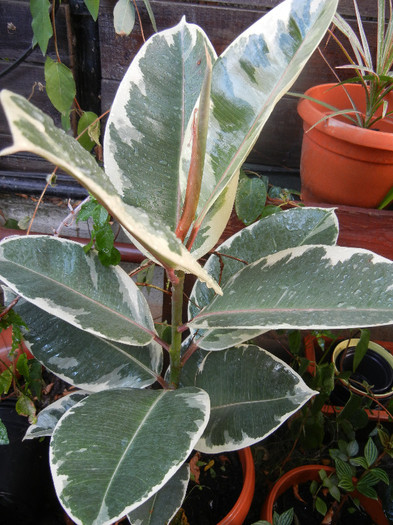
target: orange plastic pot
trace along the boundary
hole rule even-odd
[[[273,523],[273,508],[275,503],[279,497],[281,495],[293,486],[308,482],[313,480],[320,481],[319,472],[322,468],[329,474],[334,472],[334,468],[321,465],[305,465],[296,468],[288,472],[281,477],[273,487],[263,507],[261,514],[261,519],[266,520],[270,523]],[[379,500],[373,500],[362,495],[356,491],[353,494],[360,502],[364,509],[376,525],[390,525],[383,511],[382,505]]]
[[[253,457],[250,448],[248,447],[238,451],[239,458],[241,462],[243,474],[243,487],[239,497],[232,509],[217,525],[242,525],[250,509],[254,494],[255,484],[255,470]]]
[[[4,371],[8,367],[12,364],[9,358],[9,354],[11,350],[12,346],[12,326],[0,331],[0,372]],[[17,351],[17,355],[19,355],[24,352],[30,360],[33,356],[28,349],[24,343],[22,343]]]
[[[298,105],[298,112],[303,120],[304,133],[302,146],[300,167],[302,199],[307,202],[341,204],[376,209],[393,185],[393,120],[383,119],[376,124],[375,129],[365,129],[351,124],[343,117],[333,117],[320,122],[322,118],[332,112],[315,102],[303,98]],[[365,90],[359,85],[338,86],[334,84],[321,84],[306,91],[306,95],[329,104],[338,109],[348,109],[352,107],[348,98],[347,92],[358,109],[364,112],[365,106]],[[388,111],[393,110],[393,93],[386,98],[389,105]],[[309,128],[319,122],[313,129]]]

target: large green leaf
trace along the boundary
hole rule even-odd
[[[62,168],[74,177],[94,195],[111,213],[146,249],[148,253],[165,266],[191,273],[206,281],[220,294],[219,287],[202,268],[170,229],[162,221],[156,220],[141,209],[127,204],[121,199],[116,188],[94,159],[76,140],[69,136],[62,130],[54,126],[53,120],[21,96],[6,90],[2,90],[0,96],[13,136],[14,144],[1,151],[1,155],[13,154],[19,151],[28,151],[41,156]]]
[[[79,388],[94,392],[109,388],[129,387],[134,388],[144,388],[154,383],[161,372],[163,359],[161,346],[153,341],[142,347],[127,345],[105,339],[81,330],[62,320],[49,314],[30,303],[19,301],[15,309],[25,321],[29,329],[25,336],[26,342],[34,356],[48,369],[67,382]]]
[[[195,225],[200,225],[210,207],[242,165],[276,104],[296,79],[328,28],[337,8],[337,0],[286,0],[270,11],[238,37],[224,52],[214,64],[212,79],[212,113],[207,142],[204,183],[201,194],[199,213]],[[184,146],[190,147],[187,141]]]
[[[106,267],[101,264],[97,255],[93,253],[85,254],[82,245],[65,239],[43,236],[9,237],[0,243],[1,278],[13,291],[47,312],[75,326],[95,335],[127,344],[147,345],[155,335],[154,325],[148,305],[143,295],[124,270],[119,267]]]
[[[333,210],[318,208],[295,208],[265,218],[238,232],[223,243],[216,249],[217,255],[211,255],[204,268],[223,286],[227,283],[228,279],[245,266],[245,263],[252,263],[266,256],[288,248],[312,244],[335,245],[338,234],[338,223],[337,218]],[[204,342],[204,348],[211,350],[229,347],[262,333],[258,328],[254,332],[230,329],[232,330],[218,330],[208,331],[202,335]],[[189,304],[189,319],[198,314],[202,308],[209,304],[214,299],[214,293],[201,283],[195,283]]]
[[[209,395],[211,404],[211,413],[208,426],[195,448],[203,452],[216,453],[244,448],[262,440],[272,433],[316,393],[309,388],[295,371],[281,360],[255,345],[242,345],[222,352],[199,352],[187,362],[187,377],[190,384],[206,390]]]
[[[393,323],[393,262],[366,250],[326,246],[304,246],[282,251],[248,265],[231,277],[224,288],[224,296],[217,297],[189,323],[192,329],[241,329],[245,332],[258,330],[297,328],[301,329],[375,326]],[[204,348],[203,340],[199,345]]]
[[[177,26],[154,35],[145,44],[133,60],[118,89],[108,121],[104,142],[104,159],[106,172],[126,203],[142,209],[151,216],[167,225],[174,231],[181,214],[182,194],[186,187],[188,170],[183,172],[181,164],[181,153],[186,127],[192,117],[192,113],[201,91],[206,67],[206,48],[214,63],[215,53],[206,35],[198,26],[186,23],[184,18]]]
[[[93,394],[70,409],[60,420],[52,436],[50,456],[52,473],[56,490],[61,503],[76,523],[86,525],[103,525],[111,523],[133,510],[156,493],[178,470],[187,458],[205,428],[209,415],[209,396],[202,390],[191,387],[174,390],[149,390],[115,389]]]
[[[180,507],[185,497],[189,480],[190,472],[188,464],[184,464],[174,476],[153,496],[143,504],[127,515],[131,525],[161,525],[164,523],[169,523]]]

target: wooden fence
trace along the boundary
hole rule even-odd
[[[110,107],[118,84],[133,57],[143,42],[141,27],[138,22],[130,37],[121,37],[114,33],[112,12],[116,0],[101,0],[98,20],[95,24],[87,11],[82,0],[69,0],[60,4],[56,17],[57,42],[62,61],[73,69],[77,82],[79,103],[84,110],[104,111]],[[10,89],[28,97],[58,122],[59,118],[45,95],[43,70],[44,58],[39,49],[35,49],[11,71],[3,73],[11,66],[30,48],[32,39],[31,20],[28,0],[8,0],[0,3],[0,19],[2,29],[0,33],[0,88]],[[204,29],[219,53],[242,31],[279,2],[275,0],[150,0],[160,30],[175,25],[184,14],[187,20],[198,24]],[[297,99],[285,95],[272,114],[248,160],[251,163],[291,173],[298,173],[302,132],[300,119],[296,112]],[[0,158],[0,189],[35,191],[51,168],[44,161],[26,154],[19,154],[11,157]],[[334,77],[319,53],[315,52],[291,90],[302,92],[315,83],[334,81]],[[358,0],[368,36],[373,43],[376,39],[376,0]],[[343,63],[343,57],[337,45],[330,40],[328,44],[324,41],[321,45],[324,55],[333,67]],[[148,38],[153,31],[143,2],[138,0],[144,37]],[[340,0],[339,12],[355,25],[352,0]],[[5,146],[11,142],[4,114],[0,111],[0,145]],[[61,184],[65,183],[65,193],[78,194],[78,187],[60,176],[58,189],[53,191],[63,191]],[[49,52],[50,57],[56,58],[52,40]]]

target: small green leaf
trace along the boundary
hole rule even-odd
[[[27,357],[25,353],[21,353],[18,359],[16,367],[18,371],[25,379],[29,379],[29,370],[27,360],[28,362]]]
[[[338,486],[348,492],[352,492],[355,488],[351,477],[345,477],[341,478],[338,484]]]
[[[378,468],[374,468],[368,473],[371,474],[379,480],[379,481],[383,481],[385,484],[389,485],[390,482],[387,474],[384,469]]]
[[[262,213],[265,206],[267,194],[267,184],[266,179],[255,175],[248,175],[241,171],[240,175],[237,193],[235,203],[236,212],[239,218],[245,225],[249,225],[255,221]]]
[[[64,115],[67,114],[72,104],[76,94],[76,88],[74,79],[71,70],[60,62],[55,61],[48,57],[47,56],[45,63],[45,77],[47,94],[53,105],[58,111]]]
[[[95,21],[97,20],[99,8],[99,0],[84,0],[86,6],[94,20]]]
[[[315,501],[315,506],[317,511],[323,516],[325,516],[327,512],[327,506],[325,502],[319,497],[317,497]]]
[[[48,43],[53,34],[53,31],[49,13],[51,5],[48,0],[30,0],[30,10],[32,17],[33,41],[33,45],[38,44],[43,55],[46,54]]]
[[[309,489],[311,494],[311,495],[315,495],[319,487],[318,481],[314,480],[312,481],[311,481]]]
[[[62,127],[66,132],[70,130],[71,128],[71,121],[70,119],[71,111],[69,110],[64,113],[61,113],[61,123]]]
[[[323,481],[324,480],[327,478],[327,474],[325,470],[323,469],[322,468],[319,472],[320,479]]]
[[[0,375],[0,395],[3,394],[7,394],[11,386],[12,382],[12,377],[13,377],[12,373],[9,369],[5,369]]]
[[[0,418],[0,445],[7,445],[9,444],[9,440],[7,430]]]
[[[89,112],[84,112],[78,122],[77,132],[78,136],[78,141],[87,151],[91,151],[96,144],[99,144],[100,126],[99,120],[97,121],[98,116],[93,112],[87,111]]]
[[[135,24],[135,9],[130,0],[118,0],[114,8],[113,14],[114,20],[114,24],[115,32],[121,36],[125,36],[129,35],[132,31]]]
[[[157,32],[157,27],[153,11],[151,7],[150,2],[149,0],[143,0],[149,16],[149,18],[152,24],[154,31]]]
[[[31,391],[33,398],[41,399],[42,391],[42,367],[40,362],[35,359],[31,359],[28,361],[29,371],[29,381],[28,386]]]
[[[352,440],[352,441],[348,443],[347,449],[347,453],[349,457],[353,457],[354,456],[358,453],[359,449],[359,446],[356,440]]]
[[[329,491],[332,497],[338,501],[340,501],[341,497],[341,494],[339,488],[336,486],[338,485],[332,485],[329,489]]]
[[[94,223],[94,228],[97,230],[105,226],[108,220],[109,215],[106,209],[96,201],[96,205],[93,211],[92,216]]]
[[[335,458],[335,465],[338,477],[340,479],[344,477],[348,477],[351,478],[353,474],[352,470],[349,464],[339,458]]]
[[[367,470],[368,466],[366,459],[363,457],[358,457],[356,458],[351,458],[350,460],[350,464],[354,466],[359,466]]]
[[[120,253],[117,249],[113,247],[110,251],[101,250],[98,252],[98,256],[101,263],[105,266],[114,266],[118,265],[121,261],[121,255]]]
[[[294,513],[294,509],[290,508],[282,513],[278,518],[277,521],[277,525],[291,525],[293,522]],[[274,525],[276,525],[276,520],[274,520]]]
[[[368,467],[372,466],[375,462],[378,456],[378,452],[377,448],[372,439],[373,438],[369,438],[365,446],[364,451],[364,456],[367,462],[368,466]]]
[[[28,397],[22,394],[19,397],[16,404],[16,410],[19,415],[28,416],[30,423],[36,423],[36,409],[34,404],[32,400]]]
[[[80,210],[76,219],[76,222],[83,221],[87,221],[92,215],[96,206],[97,206],[97,202],[94,198],[94,197],[90,196],[89,200],[86,201],[82,206]]]
[[[368,480],[364,481],[362,479],[357,483],[356,488],[360,493],[369,498],[377,500],[378,499],[378,495],[376,491],[367,481]]]
[[[355,353],[353,363],[353,372],[355,372],[360,363],[367,352],[370,339],[370,332],[366,329],[362,329],[359,341],[355,349]]]

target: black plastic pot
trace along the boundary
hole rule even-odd
[[[22,441],[26,430],[29,425],[27,418],[16,413],[14,399],[0,400],[0,418],[7,429],[9,444],[0,446],[0,525],[53,525],[64,524],[64,514],[55,496],[49,468],[48,455],[48,441],[30,440]]]
[[[361,383],[365,381],[371,387],[370,389],[375,397],[380,401],[384,401],[393,396],[393,356],[385,349],[382,346],[370,341],[368,350],[357,368],[355,372],[353,372],[348,380],[341,379],[339,385],[335,390],[335,395],[343,397],[348,389],[360,395],[364,394],[366,390]],[[352,371],[356,345],[359,339],[349,339],[351,340],[341,341],[334,349],[332,359],[337,372]]]

